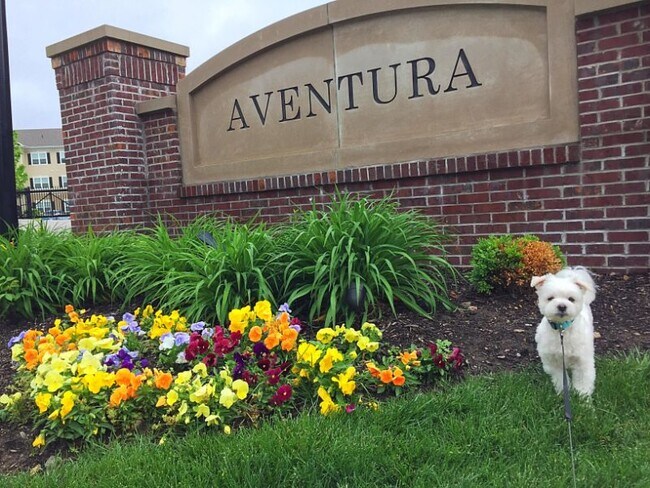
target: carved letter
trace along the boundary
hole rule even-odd
[[[294,111],[294,103],[293,94],[290,94],[288,100],[286,97],[286,92],[291,91],[295,92],[295,96],[298,97],[298,86],[293,86],[295,87],[291,87],[278,90],[280,94],[281,102],[282,117],[279,122],[283,122],[295,120],[300,119],[300,108],[299,106],[294,116],[290,118],[287,117],[287,107]]]
[[[363,79],[362,72],[350,73],[352,74],[343,75],[338,78],[338,89],[340,90],[343,80],[347,79],[348,99],[348,106],[344,110],[350,110],[356,109],[360,108],[354,104],[354,98],[353,77],[357,77],[359,80],[361,85],[363,85]]]
[[[270,97],[273,92],[266,92],[265,94],[267,97],[265,109],[263,114],[257,100],[259,94],[254,95],[250,97],[253,101],[259,117],[263,127],[267,117],[270,99]]]
[[[386,101],[382,101],[379,96],[378,89],[378,72],[382,68],[376,68],[368,70],[372,76],[372,84],[373,98],[376,103],[381,104],[389,104],[396,98],[397,94],[397,67],[401,65],[401,63],[399,63],[388,66],[393,69],[394,87],[394,92],[392,98]]]
[[[242,125],[239,129],[246,129],[250,126],[247,124],[242,111],[239,103],[236,98],[233,105],[233,109],[231,114],[230,125],[227,131],[232,131],[236,129],[232,127],[235,120],[239,120]],[[239,115],[235,118],[235,112]]]
[[[465,53],[463,49],[460,49],[456,62],[452,76],[449,83],[448,87],[444,92],[456,91],[457,89],[452,86],[456,77],[468,76],[470,80],[470,84],[465,87],[470,88],[480,86],[482,86],[482,84],[478,82],[476,77],[469,62]],[[466,72],[457,74],[457,70],[459,61],[462,61],[463,65]]]
[[[418,98],[424,96],[420,93],[418,80],[422,79],[426,81],[429,94],[436,95],[440,89],[440,84],[435,88],[433,81],[429,76],[432,75],[435,69],[435,60],[429,57],[425,57],[406,62],[412,65],[412,80],[413,94],[408,99]],[[420,75],[418,69],[418,64],[422,61],[426,62],[428,66],[426,74]]]
[[[313,112],[312,105],[312,94],[315,96],[323,108],[329,113],[331,113],[331,83],[334,79],[327,79],[322,81],[327,84],[327,91],[328,97],[326,102],[324,98],[314,87],[311,83],[304,84],[308,88],[309,98],[309,112],[306,118],[313,117],[317,115],[317,114]]]

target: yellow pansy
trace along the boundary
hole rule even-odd
[[[115,376],[113,373],[109,373],[102,371],[98,371],[98,372],[84,376],[82,380],[83,384],[87,386],[88,390],[92,393],[96,394],[99,393],[102,388],[112,387],[115,381]]]
[[[180,373],[179,373],[174,381],[174,384],[178,385],[182,385],[187,383],[191,379],[192,373],[191,371],[184,371]]]
[[[337,332],[330,328],[323,328],[318,331],[316,335],[316,339],[320,342],[324,344],[328,344],[338,335]]]
[[[344,335],[345,340],[350,343],[358,341],[361,335],[361,333],[354,329],[350,328],[348,329],[347,329]]]
[[[63,395],[61,400],[61,404],[60,415],[62,419],[70,413],[74,405],[76,399],[76,395],[70,391],[66,391]]]
[[[159,397],[155,407],[160,407],[165,406],[167,405],[166,396],[164,395]]]
[[[206,363],[200,362],[193,367],[192,371],[200,376],[204,378],[208,375]]]
[[[88,351],[92,352],[95,348],[96,347],[97,339],[93,337],[86,337],[84,338],[79,340],[77,344],[79,349]]]
[[[53,370],[51,370],[45,375],[43,383],[47,388],[49,392],[55,392],[63,386],[64,382],[64,378],[61,374]]]
[[[58,357],[54,357],[51,361],[51,368],[56,371],[60,373],[61,373],[69,369],[70,365],[67,361],[63,360],[60,356]]]
[[[32,444],[33,447],[36,448],[43,447],[45,444],[45,438],[44,434],[39,434],[34,440]]]
[[[340,410],[340,406],[336,405],[333,401],[326,389],[321,386],[318,390],[318,395],[322,401],[320,404],[321,412],[322,415],[328,415],[329,413],[336,412]]]
[[[356,383],[352,379],[355,375],[356,371],[354,367],[351,366],[346,369],[346,371],[332,378],[333,382],[338,384],[339,388],[343,394],[348,396],[352,394],[356,387]]]
[[[49,393],[38,393],[35,398],[35,402],[39,409],[39,413],[45,413],[49,407],[51,403],[52,395]]]
[[[298,347],[298,361],[305,362],[313,366],[314,366],[322,354],[322,351],[312,344],[306,342],[302,342]]]
[[[332,369],[334,363],[340,361],[344,359],[342,354],[335,348],[329,348],[326,353],[322,360],[321,360],[319,364],[319,368],[321,373],[326,373]]]
[[[229,312],[228,318],[230,323],[229,328],[230,332],[239,332],[243,334],[247,328],[250,314],[250,308],[251,307],[247,306],[241,309],[234,309]]]
[[[101,359],[100,361],[101,354],[95,355],[88,351],[84,351],[81,361],[78,364],[77,370],[79,375],[92,374],[102,369]]]
[[[177,391],[173,389],[167,393],[166,398],[167,405],[172,406],[178,400],[179,396]]]
[[[265,300],[263,301],[259,301],[255,304],[254,311],[257,317],[262,320],[266,322],[272,320],[273,316],[271,309],[271,303]]]
[[[219,374],[220,374],[220,376],[224,381],[226,385],[226,386],[230,386],[232,384],[233,380],[228,371],[226,370],[221,370]]]
[[[49,420],[55,420],[58,418],[59,414],[59,409],[57,409],[53,411],[48,417]]]
[[[195,415],[197,418],[202,416],[206,418],[210,415],[210,409],[208,405],[204,404],[199,404],[195,409],[196,415]]]
[[[245,399],[249,392],[249,386],[247,382],[243,380],[239,379],[232,382],[232,387],[237,397],[241,400]]]
[[[237,398],[236,394],[228,387],[226,387],[221,391],[219,403],[228,409],[234,404]]]
[[[208,384],[203,385],[194,392],[190,394],[189,398],[191,402],[198,403],[204,403],[211,397],[214,392],[214,387]]]
[[[22,358],[25,351],[23,345],[21,344],[16,344],[11,347],[12,359],[12,361],[17,362]]]

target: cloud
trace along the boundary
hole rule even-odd
[[[189,46],[188,72],[230,45],[268,25],[296,13],[327,2],[323,0],[125,0],[98,1],[77,0],[18,0],[7,2],[8,37],[11,77],[13,128],[33,128],[60,127],[59,102],[50,61],[45,56],[45,47],[101,25],[106,24],[184,45]]]

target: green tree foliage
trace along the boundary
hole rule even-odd
[[[28,178],[27,172],[25,167],[20,161],[22,150],[18,141],[18,135],[16,131],[13,131],[13,145],[16,189],[22,189],[27,186]]]

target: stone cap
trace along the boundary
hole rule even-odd
[[[108,38],[128,42],[140,46],[151,48],[184,57],[189,57],[189,47],[171,42],[148,36],[108,25],[103,25],[90,30],[59,42],[46,47],[46,53],[47,57],[52,58],[103,38]]]

